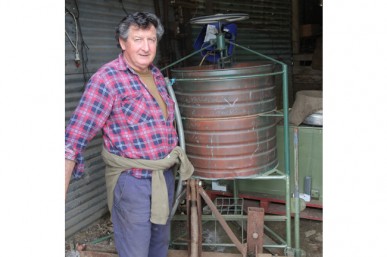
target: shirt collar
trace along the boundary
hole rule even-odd
[[[134,71],[135,70],[128,65],[127,64],[122,53],[120,53],[118,57],[118,69],[120,70],[124,70],[129,69],[130,72],[134,74],[138,74]],[[150,64],[149,68],[150,70],[153,74],[157,72],[157,68],[152,64]]]

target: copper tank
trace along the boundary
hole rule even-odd
[[[276,118],[269,116],[262,116],[262,114],[274,111],[276,107],[274,75],[267,75],[273,72],[274,66],[269,63],[237,63],[226,69],[217,69],[214,65],[188,67],[172,70],[172,76],[177,79],[174,88],[182,117],[186,146],[186,152],[195,169],[194,175],[200,177],[211,179],[229,179],[237,177],[248,177],[257,175],[275,168],[278,163],[276,149]]]

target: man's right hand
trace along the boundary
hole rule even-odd
[[[66,159],[65,160],[65,196],[67,193],[68,187],[70,183],[72,173],[75,166],[75,161],[70,160]]]

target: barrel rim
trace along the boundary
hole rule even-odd
[[[236,71],[250,69],[259,68],[274,67],[275,63],[274,63],[267,61],[256,61],[252,62],[243,62],[235,63],[235,65],[243,65],[241,66],[234,66],[222,69],[217,66],[216,64],[212,64],[197,66],[192,66],[175,68],[171,69],[172,74],[173,73],[175,72],[180,73],[201,72],[219,72]]]

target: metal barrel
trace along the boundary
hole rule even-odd
[[[273,64],[265,63],[237,63],[226,69],[218,69],[212,65],[189,67],[181,68],[172,70],[172,76],[177,79],[173,87],[182,117],[185,139],[186,152],[195,169],[194,176],[217,179],[229,179],[237,177],[250,177],[270,170],[276,167],[278,163],[276,148],[276,118],[271,116],[261,116],[261,114],[271,112],[276,109],[276,105],[274,75],[270,75],[274,69]]]

